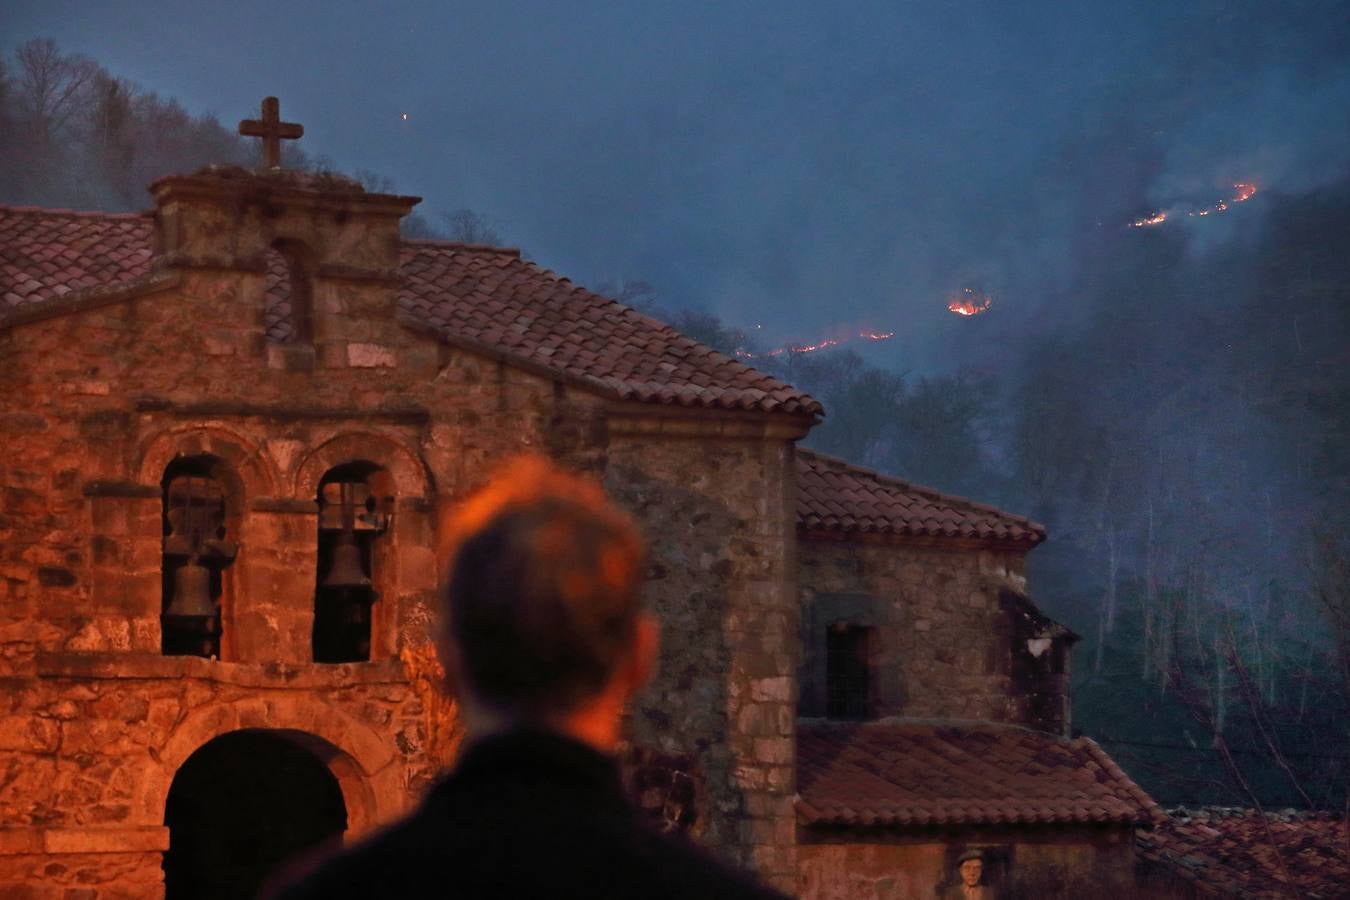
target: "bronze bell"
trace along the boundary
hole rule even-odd
[[[320,586],[324,588],[369,588],[373,582],[365,574],[361,559],[362,554],[352,531],[344,529],[334,546],[331,566]]]
[[[194,561],[190,561],[176,569],[174,580],[174,592],[172,600],[164,615],[171,618],[195,618],[200,619],[213,618],[216,613],[210,590],[210,570]]]

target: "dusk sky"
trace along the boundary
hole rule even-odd
[[[871,357],[899,369],[936,371],[988,363],[990,348],[1064,312],[1079,255],[1089,243],[1136,238],[1130,222],[1159,210],[1172,213],[1163,227],[1192,229],[1195,253],[1256,228],[1267,193],[1304,191],[1346,174],[1350,148],[1350,4],[1333,2],[817,3],[496,2],[130,3],[11,0],[0,4],[0,40],[6,53],[31,37],[51,37],[67,52],[85,52],[115,74],[231,124],[256,115],[261,96],[279,95],[284,119],[305,124],[304,148],[344,170],[368,169],[390,177],[401,192],[421,195],[428,219],[458,207],[475,208],[534,259],[589,286],[620,278],[647,280],[666,306],[703,308],[776,341],[807,341],[866,328],[898,332]],[[995,298],[990,314],[965,320],[946,311],[950,296],[966,286]],[[1206,219],[1185,214],[1232,197],[1238,182],[1260,187],[1251,201]]]

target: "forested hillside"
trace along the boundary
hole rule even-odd
[[[211,113],[193,114],[172,98],[163,98],[111,73],[89,57],[63,52],[52,40],[34,39],[19,45],[8,58],[0,55],[0,203],[117,211],[144,209],[148,204],[147,185],[166,174],[191,172],[207,164],[257,165],[257,141],[237,135],[235,123],[223,123]],[[499,242],[500,236],[483,214],[461,208],[444,215],[435,225],[416,213],[403,221],[407,234],[481,242]],[[282,142],[282,165],[288,169],[329,170],[334,166],[324,155],[307,153],[293,141]],[[350,173],[371,190],[394,191],[395,183],[389,178],[367,170]]]
[[[764,354],[741,331],[706,316],[674,316],[676,323],[729,352],[737,351],[820,396],[829,413],[806,444],[907,478],[1028,514],[1048,526],[1050,539],[1030,557],[1036,601],[1083,636],[1075,654],[1075,727],[1099,740],[1161,801],[1344,807],[1350,776],[1350,364],[1350,177],[1311,193],[1262,196],[1259,226],[1210,247],[1184,229],[1137,230],[1085,250],[1074,285],[1046,303],[1068,314],[1045,317],[1005,369],[916,376],[877,369],[849,350]]]
[[[1083,635],[1075,654],[1075,726],[1103,743],[1161,801],[1345,807],[1350,775],[1350,343],[1350,177],[1300,195],[1265,190],[1248,204],[1259,226],[1203,246],[1185,227],[1138,231],[1080,248],[1073,284],[1046,294],[1045,305],[1067,313],[1046,318],[999,369],[920,374],[879,368],[846,349],[768,354],[736,327],[704,312],[660,311],[653,289],[638,281],[598,286],[809,390],[825,401],[829,415],[806,442],[819,450],[1032,516],[1047,525],[1051,539],[1031,555],[1032,588],[1039,605]],[[151,180],[213,162],[252,164],[257,150],[225,124],[119,79],[89,59],[63,53],[50,41],[31,41],[0,62],[0,203],[115,210],[143,208]],[[409,232],[494,242],[502,235],[480,214],[459,209],[437,229],[413,217]],[[286,166],[327,169],[324,160],[287,145]],[[356,173],[370,187],[393,189],[390,179]]]

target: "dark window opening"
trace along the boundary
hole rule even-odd
[[[864,720],[871,716],[870,666],[869,662],[870,628],[856,625],[837,624],[828,628],[826,634],[826,716],[831,719],[850,720]]]
[[[260,886],[290,861],[327,842],[337,843],[346,828],[347,813],[338,781],[314,753],[282,736],[264,731],[237,731],[215,738],[190,756],[175,775],[166,801],[165,820],[170,836],[168,852],[164,856],[165,900],[230,900],[257,896]]]
[[[375,569],[378,559],[378,543],[388,525],[387,501],[378,499],[372,483],[377,468],[361,463],[352,463],[332,469],[320,483],[314,625],[312,635],[313,661],[328,663],[368,661],[371,657],[372,607],[379,597],[375,587]]]
[[[227,532],[227,493],[216,473],[219,462],[210,457],[189,457],[176,460],[167,468],[162,483],[162,566],[161,651],[166,655],[192,655],[216,659],[220,652],[221,626],[220,605],[224,583],[224,571],[234,560],[236,549]]]

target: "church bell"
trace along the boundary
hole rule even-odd
[[[193,560],[179,567],[174,574],[174,591],[172,601],[164,613],[166,617],[177,619],[211,619],[217,614],[211,597],[210,582],[211,575],[210,570]]]
[[[372,583],[370,578],[366,576],[362,563],[362,553],[356,541],[354,533],[349,529],[344,529],[333,546],[332,563],[320,586],[327,589],[334,588],[369,588]]]

